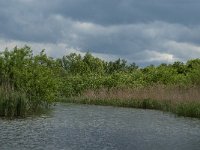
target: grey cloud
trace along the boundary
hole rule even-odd
[[[61,0],[60,2],[62,5],[57,6],[56,12],[61,14],[67,17],[69,17],[75,20],[86,21],[104,25],[123,24],[130,24],[140,22],[149,22],[157,20],[164,21],[172,23],[191,24],[199,24],[199,18],[198,14],[200,13],[200,1],[196,0],[165,0],[108,0],[81,0],[77,1],[67,0]]]
[[[41,42],[55,42],[61,38],[59,26],[55,20],[50,17],[52,16],[47,15],[46,16],[44,4],[42,4],[42,1],[38,1],[38,0],[34,1],[24,0],[25,1],[19,0],[15,0],[7,1],[3,0],[1,1],[0,2],[0,29],[1,27],[0,33],[1,37],[3,37],[9,39],[26,41]],[[39,5],[40,3],[44,6],[43,7]]]
[[[82,52],[90,51],[100,55],[125,58],[129,60],[144,64],[163,62],[169,62],[177,60],[185,60],[189,58],[200,57],[200,20],[199,16],[200,12],[200,0],[123,0],[39,0],[0,0],[0,39],[12,40],[31,43],[38,44],[45,46],[51,50],[50,54],[57,55],[65,51],[53,52],[52,49],[61,48],[71,48],[80,50]]]
[[[57,42],[63,38],[62,36],[63,28],[59,25],[63,23],[59,23],[50,16],[59,15],[65,17],[65,19],[70,19],[74,21],[88,22],[104,26],[122,25],[131,24],[144,23],[148,23],[156,21],[161,21],[171,23],[177,23],[187,25],[198,25],[200,22],[199,16],[200,12],[200,0],[167,0],[147,0],[149,1],[141,0],[73,0],[9,0],[0,0],[0,29],[0,35],[8,38],[26,41],[43,42]]]
[[[134,24],[130,25],[112,26],[106,27],[93,24],[80,24],[79,27],[73,26],[71,30],[73,31],[77,38],[72,39],[66,42],[75,47],[76,46],[83,50],[91,50],[98,53],[117,54],[122,56],[124,55],[128,56],[129,55],[135,56],[133,55],[141,52],[139,51],[152,50],[156,50],[162,52],[169,53],[173,53],[173,47],[166,47],[166,43],[173,41],[177,43],[187,43],[198,47],[198,44],[192,40],[196,39],[197,42],[198,40],[197,38],[200,32],[199,27],[194,28],[190,28],[186,26],[177,24],[171,24],[163,22],[153,22],[148,24]],[[87,25],[89,29],[85,28]],[[184,49],[184,47],[181,48]]]

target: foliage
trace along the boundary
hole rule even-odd
[[[91,54],[87,52],[84,56],[74,53],[55,59],[47,56],[43,49],[38,55],[33,55],[31,48],[27,46],[20,48],[15,47],[12,51],[7,49],[0,53],[0,81],[1,93],[11,93],[0,97],[0,115],[6,115],[2,108],[7,107],[7,102],[5,106],[5,99],[10,102],[14,100],[13,107],[18,107],[18,103],[15,99],[13,95],[20,95],[22,97],[17,99],[23,99],[23,110],[30,111],[36,110],[40,107],[48,107],[60,97],[68,97],[81,96],[83,92],[90,89],[98,91],[98,89],[104,88],[109,91],[113,88],[141,88],[155,85],[176,86],[183,87],[200,86],[200,59],[189,60],[187,63],[175,62],[172,64],[163,64],[156,66],[151,65],[143,68],[138,67],[135,63],[128,64],[126,60],[120,59],[113,61],[106,61],[95,57]],[[14,110],[10,115],[21,115],[27,113],[16,113]]]
[[[59,82],[56,73],[55,75],[57,66],[53,59],[48,58],[43,50],[39,55],[33,56],[32,52],[30,48],[26,46],[22,48],[15,47],[12,51],[5,50],[1,53],[0,58],[0,81],[1,93],[7,93],[0,97],[1,104],[2,104],[5,110],[8,106],[4,103],[6,98],[6,104],[11,103],[18,105],[17,99],[23,99],[21,98],[15,98],[14,94],[23,97],[25,105],[28,108],[24,108],[28,111],[36,111],[39,107],[44,106],[49,106],[55,99],[58,92]],[[6,117],[8,113],[1,113],[0,115],[4,114]],[[12,113],[11,116],[16,115],[15,113]],[[21,112],[17,115],[21,116]],[[9,106],[11,109],[10,105]]]

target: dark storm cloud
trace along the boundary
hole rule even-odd
[[[75,21],[88,22],[103,25],[117,25],[122,24],[145,23],[156,21],[161,21],[166,22],[183,24],[190,25],[195,25],[200,22],[200,18],[198,14],[200,14],[200,0],[167,0],[169,1],[163,0],[55,0],[57,1],[49,0],[0,0],[0,14],[1,23],[0,21],[1,32],[6,36],[12,38],[16,38],[21,40],[38,41],[44,40],[45,41],[56,41],[62,38],[60,32],[62,29],[56,21],[50,18],[51,15],[58,14],[65,17],[65,18],[69,18]]]
[[[50,17],[52,16],[47,15],[45,8],[45,4],[48,8],[47,2],[43,3],[42,1],[34,0],[36,1],[26,0],[13,0],[9,1],[1,0],[0,3],[0,29],[1,27],[0,34],[5,37],[4,38],[17,40],[39,42],[55,42],[61,38],[62,38],[60,32],[60,28],[59,24]]]
[[[104,27],[102,26],[98,26],[94,24],[80,23],[75,25],[72,29],[77,36],[69,42],[71,45],[76,46],[80,48],[85,51],[92,50],[92,52],[101,53],[112,54],[112,55],[116,54],[125,57],[130,57],[136,60],[141,59],[140,55],[141,56],[146,57],[145,51],[154,51],[159,52],[165,54],[166,53],[172,54],[176,57],[184,60],[189,56],[187,51],[191,51],[191,55],[193,54],[191,50],[198,49],[198,39],[200,31],[199,27],[194,28],[190,28],[183,25],[175,24],[171,24],[163,22],[152,22],[154,23],[142,24],[138,24],[115,26]],[[195,55],[199,56],[200,52],[200,48],[199,50],[195,50]],[[192,39],[196,39],[197,44],[193,43]]]
[[[197,24],[200,22],[200,18],[198,14],[200,14],[200,0],[66,0],[60,0],[61,5],[57,5],[56,10],[57,13],[60,13],[67,17],[70,17],[76,20],[93,22],[94,23],[105,25],[122,24],[130,24],[140,22],[162,21],[174,23],[189,24]]]
[[[0,0],[0,43],[6,45],[4,41],[12,40],[11,45],[14,43],[27,43],[31,44],[35,47],[45,46],[51,50],[50,54],[56,55],[63,54],[63,51],[55,51],[56,47],[58,48],[77,49],[82,52],[90,51],[100,55],[120,57],[143,64],[144,63],[172,62],[176,60],[184,61],[189,58],[200,57],[200,0]]]

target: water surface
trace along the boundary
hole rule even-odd
[[[158,111],[150,110],[134,109],[111,107],[67,104],[58,104],[54,109],[50,115],[32,118],[11,120],[13,121],[5,120],[0,120],[0,150],[24,150],[28,149],[39,150],[99,150],[152,150],[200,150],[200,120],[196,119],[177,117],[171,114]]]

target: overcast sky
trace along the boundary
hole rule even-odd
[[[57,57],[74,52],[83,54],[88,51],[99,57],[112,60],[119,57],[126,59],[130,62],[135,62],[140,65],[145,65],[163,63],[170,63],[176,61],[186,61],[189,59],[200,57],[200,0],[0,0],[0,49],[3,50],[7,47],[12,48],[17,45],[19,47],[25,45],[30,45],[35,52],[45,49],[50,56]]]

